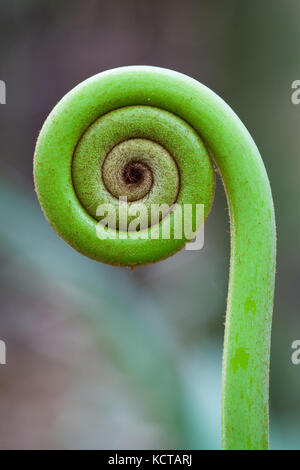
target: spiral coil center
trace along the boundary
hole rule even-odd
[[[126,184],[138,184],[144,181],[144,165],[139,162],[131,162],[130,164],[126,165],[126,166],[123,171],[123,178]]]
[[[167,150],[160,145],[147,139],[130,139],[115,146],[106,156],[101,169],[101,177],[106,188],[109,193],[116,198],[126,198],[128,202],[140,201],[158,203],[156,196],[159,190],[161,201],[171,205],[176,202],[179,186],[179,180],[178,171],[174,160]],[[168,187],[170,181],[172,181],[172,186]]]

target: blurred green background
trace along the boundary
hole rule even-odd
[[[270,405],[271,449],[300,449],[300,368],[291,363],[291,342],[300,338],[300,298],[298,294],[300,274],[300,221],[298,203],[300,195],[300,137],[299,133],[300,107],[291,104],[291,82],[300,78],[300,3],[296,0],[240,1],[164,0],[159,2],[131,0],[44,1],[37,0],[7,1],[0,2],[0,28],[1,78],[7,84],[7,105],[0,106],[1,142],[0,210],[0,271],[1,297],[0,338],[7,343],[7,365],[0,368],[0,449],[139,449],[148,448],[211,449],[220,448],[221,361],[229,260],[229,224],[227,207],[222,184],[218,177],[214,207],[206,224],[204,248],[200,252],[183,251],[166,261],[132,271],[102,265],[83,257],[66,245],[52,230],[44,218],[33,190],[32,163],[35,141],[46,116],[61,97],[79,82],[100,71],[122,65],[145,64],[170,68],[194,77],[214,90],[230,104],[248,128],[261,151],[272,185],[278,225],[278,268],[272,339]]]

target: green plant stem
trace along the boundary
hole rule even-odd
[[[220,98],[205,86],[179,73],[153,67],[121,67],[92,77],[69,93],[56,107],[46,122],[37,145],[35,161],[35,181],[40,202],[51,224],[70,244],[87,256],[113,264],[122,258],[122,265],[139,264],[156,261],[173,253],[178,247],[165,244],[148,244],[133,239],[115,249],[112,241],[99,245],[95,232],[96,221],[89,216],[76,201],[71,188],[70,167],[76,143],[88,126],[101,116],[119,108],[138,105],[159,108],[179,117],[196,131],[215,160],[223,180],[229,206],[231,226],[231,255],[224,344],[222,390],[222,429],[224,449],[266,449],[268,445],[268,398],[270,341],[275,269],[276,232],[272,197],[268,178],[258,150],[247,130],[229,106]],[[68,227],[64,226],[67,217],[70,223]],[[205,191],[211,195],[213,189]]]

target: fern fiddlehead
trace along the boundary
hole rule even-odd
[[[179,73],[154,67],[136,66],[111,70],[92,77],[79,85],[66,95],[51,112],[42,129],[37,143],[34,162],[34,175],[37,194],[44,213],[52,226],[71,246],[88,257],[113,265],[136,266],[161,260],[181,249],[187,241],[185,237],[168,239],[141,237],[141,233],[154,229],[147,217],[138,232],[128,232],[126,239],[104,236],[104,227],[97,212],[99,205],[108,203],[114,205],[120,196],[126,196],[128,207],[135,208],[142,202],[149,206],[153,204],[204,204],[204,214],[206,219],[212,204],[214,191],[214,176],[211,154],[219,169],[227,196],[231,225],[231,256],[223,360],[222,395],[222,437],[224,449],[266,449],[268,445],[268,406],[269,356],[275,268],[276,235],[273,205],[269,181],[259,153],[250,135],[239,119],[224,101],[200,83]],[[156,225],[159,234],[166,222],[174,224],[174,210],[160,219]],[[107,230],[123,231],[118,218],[116,228]]]

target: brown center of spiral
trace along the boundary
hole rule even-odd
[[[101,170],[103,181],[108,191],[116,198],[123,197],[127,197],[128,202],[140,200],[150,193],[154,182],[154,174],[151,165],[153,162],[153,143],[143,139],[130,139],[115,146],[107,155],[103,163]]]
[[[145,176],[145,170],[147,169],[149,170],[144,163],[138,162],[136,162],[132,161],[134,162],[130,162],[124,167],[123,172],[123,178],[126,184],[135,184],[137,185],[143,183]]]

